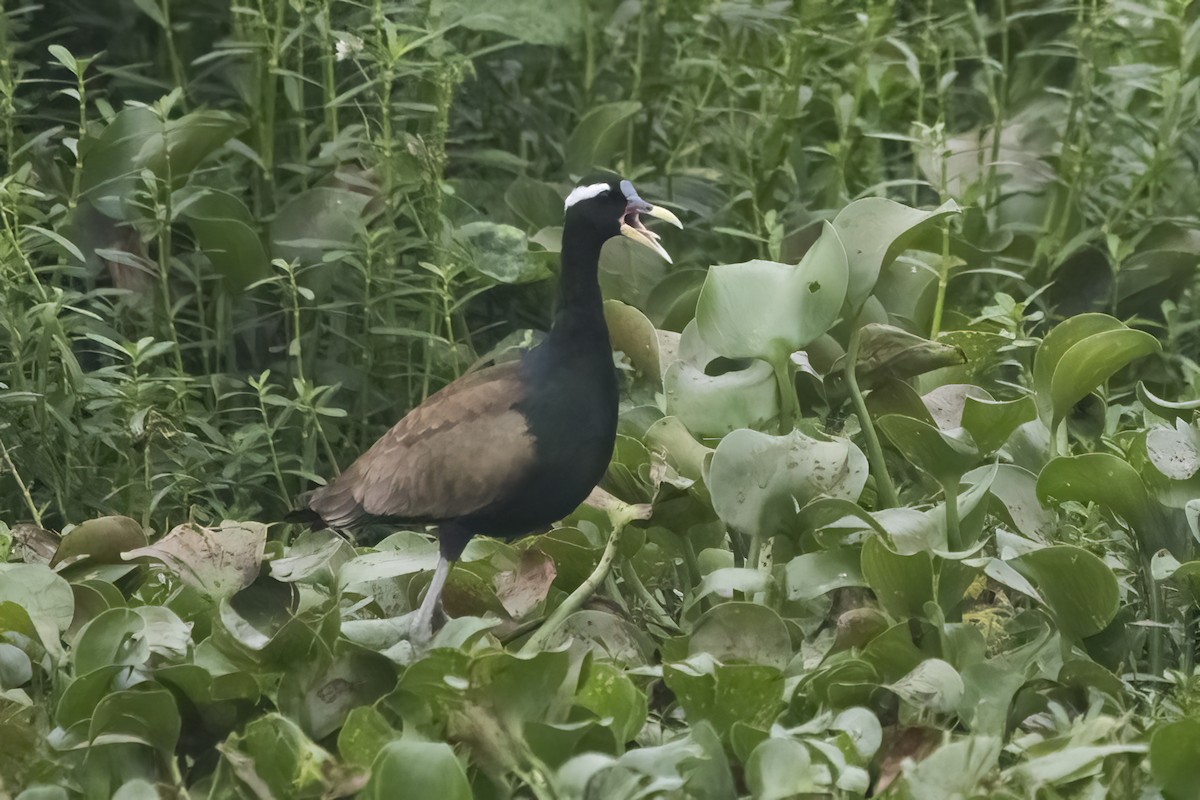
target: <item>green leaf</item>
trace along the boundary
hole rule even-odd
[[[809,600],[820,596],[832,590],[852,586],[867,586],[861,570],[861,553],[857,547],[841,547],[830,550],[824,550],[800,555],[788,562],[786,569],[787,593],[789,600]]]
[[[472,30],[491,31],[527,44],[555,47],[570,47],[578,45],[583,33],[583,12],[579,0],[570,0],[561,4],[547,0],[502,0],[482,6],[469,0],[434,0],[430,3],[429,17],[449,26],[458,26]]]
[[[1056,365],[1051,383],[1052,430],[1064,418],[1074,405],[1100,386],[1115,373],[1136,359],[1161,351],[1161,346],[1157,339],[1145,332],[1131,329],[1099,332],[1075,344],[1064,353]]]
[[[820,495],[856,500],[865,485],[868,469],[865,455],[848,439],[832,438],[822,441],[808,436],[798,429],[784,436],[774,436],[741,428],[726,436],[715,450],[705,480],[711,494],[714,509],[725,523],[735,530],[766,537],[774,534],[796,515],[796,510]]]
[[[560,225],[563,219],[563,198],[559,191],[553,184],[535,180],[525,176],[518,176],[505,192],[505,200],[510,209],[532,229],[540,229]]]
[[[825,770],[814,768],[807,747],[794,739],[768,738],[755,748],[745,764],[745,780],[754,800],[787,800],[798,795],[826,792],[830,788],[821,781],[829,775]]]
[[[77,75],[79,67],[76,59],[66,48],[60,45],[54,44],[47,47],[50,53],[58,62],[72,73]]]
[[[243,291],[246,287],[270,274],[269,260],[249,211],[240,200],[229,194],[212,190],[205,191],[180,212],[191,229],[199,248],[207,257],[214,268],[223,277],[225,287],[235,293]]]
[[[64,534],[51,562],[51,566],[85,559],[97,563],[121,563],[121,552],[147,545],[146,534],[141,525],[132,519],[122,516],[105,516],[86,521],[72,528]]]
[[[680,662],[663,664],[663,680],[675,694],[690,724],[705,721],[711,722],[721,737],[726,741],[733,724],[740,722],[763,729],[769,726],[783,705],[784,677],[778,668],[754,664],[719,664],[708,654],[700,653]]]
[[[1171,402],[1163,399],[1150,392],[1142,381],[1138,381],[1136,388],[1137,397],[1145,408],[1168,422],[1173,423],[1178,419],[1190,420],[1195,416],[1195,412],[1200,409],[1200,398],[1186,401]]]
[[[349,765],[365,768],[369,767],[386,745],[399,737],[398,733],[374,706],[359,706],[350,710],[338,735],[338,752]]]
[[[473,269],[497,283],[515,285],[544,279],[551,275],[541,260],[533,258],[529,251],[528,240],[524,232],[512,226],[482,221],[462,225],[455,232],[455,238],[464,245],[469,257],[468,262]]]
[[[861,566],[863,576],[883,607],[896,618],[923,617],[925,603],[934,600],[933,585],[933,571],[929,556],[925,553],[904,556],[891,552],[879,537],[871,536],[862,547]]]
[[[1162,790],[1165,800],[1195,800],[1200,797],[1200,788],[1196,780],[1196,767],[1200,759],[1200,720],[1193,718],[1185,718],[1157,726],[1151,738],[1149,751],[1150,771],[1156,785]]]
[[[887,687],[907,703],[921,710],[936,713],[948,713],[956,709],[964,693],[964,685],[961,675],[948,663],[939,659],[927,659],[902,678]]]
[[[847,285],[846,253],[834,228],[826,223],[819,238],[797,266],[760,260],[736,264],[714,266],[710,269],[697,305],[696,320],[701,337],[720,355],[730,358],[757,358],[780,364],[794,351],[803,349],[829,330],[839,316]]]
[[[915,209],[884,198],[870,197],[853,201],[839,212],[832,224],[845,244],[850,278],[845,300],[847,308],[854,312],[860,307],[873,290],[882,268],[911,246],[923,227],[944,217],[961,212],[959,206],[952,200],[931,211]]]
[[[706,654],[724,663],[751,663],[772,666],[782,671],[786,667],[792,656],[791,640],[784,622],[774,610],[762,605],[746,602],[720,603],[707,612],[698,620],[688,641],[688,655]]]
[[[643,109],[641,103],[634,101],[622,101],[595,106],[583,115],[570,135],[564,147],[565,170],[576,175],[582,175],[596,168],[607,168],[617,152],[625,147],[626,134],[634,116]],[[557,7],[552,10],[547,6],[545,14],[551,17],[563,17],[562,9]],[[522,0],[513,0],[514,5],[526,5]]]
[[[745,368],[732,370],[716,375],[709,375],[702,369],[682,360],[676,360],[666,370],[663,381],[667,414],[679,419],[690,432],[701,437],[719,437],[741,428],[761,428],[779,416],[779,390],[772,367],[763,361],[752,361]]]
[[[208,596],[217,599],[230,597],[253,582],[258,575],[264,552],[267,526],[257,522],[238,522],[226,520],[212,529],[187,523],[177,526],[168,535],[151,545],[124,552],[121,556],[127,560],[144,557],[162,562],[184,582]]]
[[[1036,487],[1038,499],[1044,503],[1052,499],[1099,504],[1124,518],[1133,528],[1145,532],[1149,525],[1151,508],[1149,496],[1138,472],[1123,459],[1109,453],[1089,453],[1084,455],[1057,457],[1047,464],[1038,476]]]
[[[1037,414],[1036,404],[1030,396],[1010,401],[1003,401],[967,396],[964,401],[962,417],[962,426],[970,433],[981,453],[989,454],[999,449],[1019,426],[1036,418]]]
[[[1099,558],[1086,550],[1072,545],[1057,545],[1040,549],[1015,558],[1009,562],[1033,581],[1054,614],[1060,630],[1067,636],[1082,638],[1099,633],[1113,620],[1119,607],[1119,593],[1117,580],[1111,569]]]
[[[602,719],[611,719],[610,725],[619,744],[632,741],[645,725],[648,711],[648,701],[646,696],[620,668],[608,663],[592,660],[588,664],[574,698],[576,704],[590,710]]]
[[[943,431],[921,420],[890,413],[875,422],[902,455],[914,464],[931,475],[943,485],[956,481],[980,460],[981,454],[968,433],[961,428],[950,431]]]
[[[74,597],[69,583],[47,567],[42,565],[0,564],[0,604],[10,602],[20,606],[28,616],[42,641],[43,646],[52,653],[60,652],[59,636],[70,625],[74,611]]]
[[[273,257],[305,264],[319,263],[326,251],[351,247],[360,235],[365,234],[366,224],[365,213],[372,197],[368,194],[335,187],[313,187],[292,197],[279,209],[270,225],[269,235]]]
[[[964,363],[966,359],[961,348],[926,339],[891,325],[876,323],[868,323],[862,327],[862,339],[855,373],[861,387],[867,389],[889,381],[905,380],[938,369]]]
[[[604,311],[612,349],[623,352],[637,371],[639,377],[661,387],[662,375],[658,334],[648,318],[637,309],[616,300],[605,300]]]
[[[166,754],[174,752],[181,728],[181,718],[173,696],[167,689],[140,688],[113,692],[102,698],[96,706],[89,725],[89,741],[95,743],[102,737],[119,737],[126,741],[132,739]]]

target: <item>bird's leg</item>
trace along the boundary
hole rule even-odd
[[[433,632],[432,627],[434,612],[438,605],[451,565],[450,561],[443,554],[439,559],[430,584],[423,601],[417,612],[412,624],[410,635],[410,641],[422,644],[428,643],[432,638]]]

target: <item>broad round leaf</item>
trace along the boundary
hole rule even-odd
[[[1051,497],[1060,501],[1075,501],[1085,503],[1096,503],[1123,517],[1131,526],[1144,532],[1149,520],[1150,502],[1146,489],[1138,472],[1122,458],[1106,453],[1090,453],[1085,455],[1057,457],[1046,465],[1038,476],[1036,488],[1038,499],[1046,503]]]
[[[702,616],[696,624],[688,643],[689,655],[705,653],[724,663],[745,662],[773,666],[781,670],[785,668],[792,655],[791,641],[785,624],[776,612],[767,606],[746,602],[730,602],[717,605]]]
[[[679,419],[690,432],[701,437],[718,437],[740,428],[758,428],[777,418],[780,412],[778,386],[770,365],[762,361],[751,361],[747,367],[709,376],[703,370],[684,360],[679,360],[667,367],[663,382],[667,414]]]
[[[796,509],[823,495],[852,500],[857,499],[865,484],[868,470],[866,457],[850,440],[837,438],[823,441],[809,437],[799,430],[783,436],[774,436],[742,428],[727,435],[716,448],[705,480],[711,494],[714,508],[723,521],[733,529],[762,536],[770,536],[796,515]]]
[[[754,800],[785,800],[799,795],[824,792],[829,788],[821,783],[821,778],[828,774],[822,769],[814,769],[808,750],[805,745],[792,739],[767,738],[754,749],[746,763],[745,779]]]
[[[1057,545],[1030,552],[1009,562],[1033,581],[1053,612],[1062,633],[1074,637],[1087,637],[1103,631],[1116,615],[1119,604],[1119,593],[1117,580],[1111,569],[1094,554],[1073,545]]]
[[[737,264],[712,266],[697,304],[696,319],[700,335],[720,355],[731,358],[755,357],[779,364],[793,352],[804,348],[830,329],[840,314],[847,283],[846,253],[835,230],[826,223],[820,237],[797,266],[761,260]]]
[[[227,520],[213,528],[200,527],[189,523],[180,524],[166,536],[150,546],[133,549],[121,554],[125,560],[144,557],[162,562],[184,582],[211,597],[219,599],[231,596],[253,582],[257,576],[263,559],[267,526],[257,522],[236,522]]]
[[[876,423],[900,453],[917,466],[931,475],[943,485],[956,480],[980,460],[981,454],[968,433],[961,428],[950,431],[943,431],[924,421],[901,415],[891,414],[880,418]]]
[[[1063,419],[1073,406],[1102,384],[1117,371],[1136,359],[1162,350],[1157,339],[1145,332],[1131,329],[1102,331],[1086,338],[1070,347],[1062,356],[1055,367],[1051,383],[1051,421],[1052,429]]]
[[[839,212],[832,223],[846,247],[849,277],[845,300],[847,308],[853,310],[861,306],[874,288],[881,269],[907,248],[925,225],[960,211],[959,206],[952,200],[931,211],[915,209],[884,198],[872,197],[853,201]]]
[[[866,581],[861,572],[861,554],[858,548],[849,546],[803,554],[789,561],[786,567],[787,594],[789,600],[809,600],[836,589],[851,586],[866,586]]]
[[[1185,718],[1160,725],[1155,729],[1150,742],[1150,770],[1155,782],[1162,790],[1165,800],[1197,800],[1200,796],[1200,785],[1197,781],[1197,765],[1200,761],[1200,720],[1193,718]]]
[[[85,558],[98,563],[121,563],[121,552],[147,545],[146,534],[141,525],[132,519],[122,516],[105,516],[86,521],[64,533],[50,565],[55,566],[62,562]]]

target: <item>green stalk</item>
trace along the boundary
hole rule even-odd
[[[949,547],[953,551],[962,550],[965,546],[961,539],[960,522],[957,504],[958,500],[959,481],[957,477],[943,485],[946,510],[947,538]]]
[[[19,473],[4,443],[0,439],[0,455],[15,480],[35,525],[43,528],[42,516],[33,499],[30,490]]]
[[[848,391],[850,395],[866,441],[868,458],[871,470],[876,480],[879,508],[890,508],[898,505],[898,500],[894,484],[888,472],[879,438],[857,382],[856,369],[859,350],[861,342],[861,326],[856,325],[850,339],[844,374]]]
[[[599,561],[592,572],[550,615],[540,629],[529,638],[520,650],[521,654],[533,654],[544,649],[552,636],[570,615],[581,609],[586,601],[590,598],[609,575],[615,559],[622,533],[630,518],[625,515],[614,515],[612,532]]]
[[[780,434],[790,433],[795,427],[798,415],[798,401],[788,359],[785,355],[784,359],[775,359],[771,361],[780,395],[780,417],[779,430]]]

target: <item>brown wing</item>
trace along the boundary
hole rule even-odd
[[[332,527],[347,527],[367,516],[433,521],[457,518],[482,509],[504,494],[524,473],[534,459],[534,442],[524,417],[512,407],[522,398],[524,389],[518,374],[519,362],[510,362],[466,374],[436,393],[402,419],[331,483],[311,493],[304,503]]]

